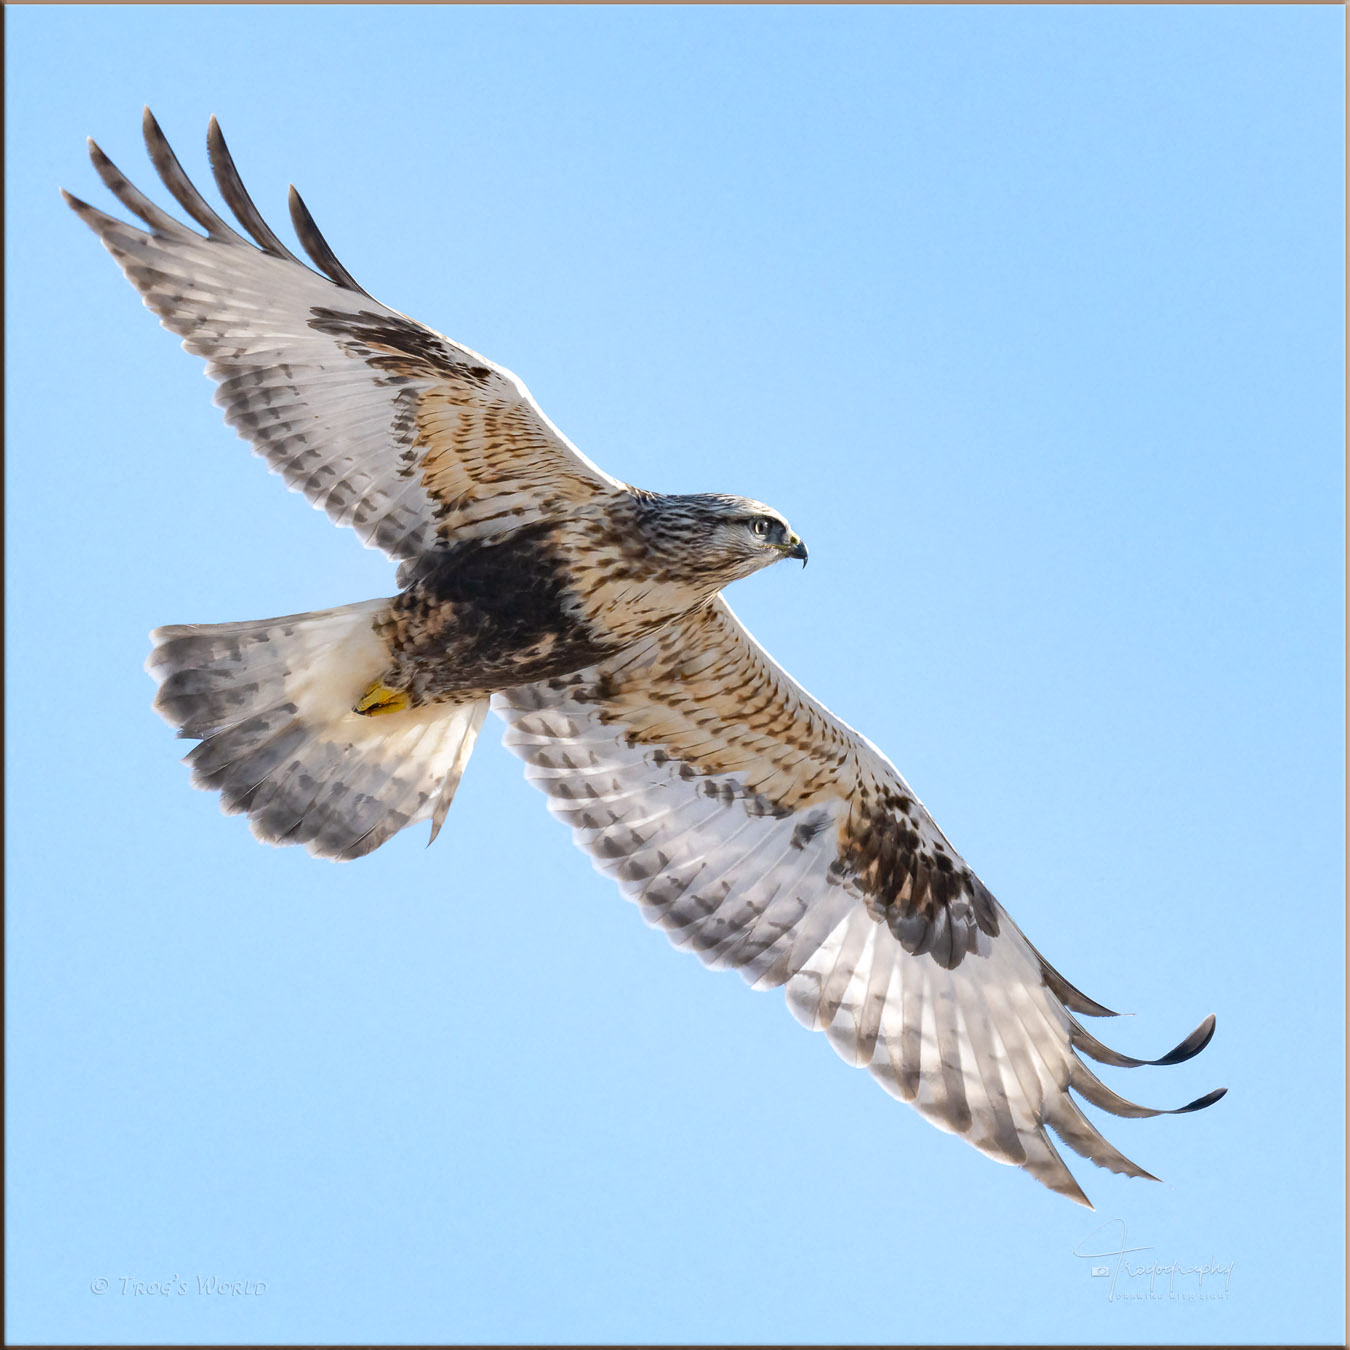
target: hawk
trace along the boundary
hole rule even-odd
[[[156,708],[194,747],[186,758],[195,786],[219,792],[223,810],[245,814],[257,837],[333,859],[356,859],[417,820],[439,830],[490,707],[506,722],[505,740],[593,862],[678,946],[762,989],[782,986],[794,1016],[933,1123],[1083,1205],[1089,1203],[1049,1136],[1108,1170],[1148,1178],[1097,1131],[1072,1094],[1121,1117],[1193,1112],[1219,1099],[1221,1088],[1169,1113],[1138,1106],[1104,1085],[1081,1057],[1116,1067],[1182,1063],[1212,1038],[1213,1015],[1165,1056],[1145,1062],[1105,1047],[1078,1019],[1114,1015],[1069,982],[1042,957],[942,833],[901,775],[878,749],[802,689],[747,633],[720,594],[727,584],[808,549],[780,514],[761,502],[725,494],[671,495],[637,489],[601,471],[552,425],[512,373],[372,298],[340,264],[292,187],[290,215],[313,270],[283,245],[248,196],[214,118],[207,139],[214,180],[246,238],[197,192],[147,109],[143,124],[150,160],[195,230],[150,201],[90,142],[96,172],[141,229],[64,193],[165,326],[205,363],[226,419],[292,488],[400,564],[395,597],[253,622],[163,627],[152,634]]]

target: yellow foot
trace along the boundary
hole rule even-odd
[[[354,707],[354,711],[363,715],[380,715],[394,713],[405,710],[410,706],[410,700],[406,691],[393,690],[377,680],[370,685]]]

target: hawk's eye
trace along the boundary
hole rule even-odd
[[[754,520],[752,526],[753,533],[758,537],[762,538],[767,537],[771,529],[772,523],[767,517],[759,517]]]

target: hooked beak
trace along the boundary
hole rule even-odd
[[[788,558],[801,559],[804,568],[809,558],[808,550],[804,542],[796,534],[792,534],[784,548],[784,556]]]

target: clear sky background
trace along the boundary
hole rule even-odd
[[[1342,14],[1340,8],[165,8],[8,8],[8,401],[8,1339],[24,1341],[1330,1341],[1343,1339]],[[782,1004],[671,949],[573,847],[489,726],[434,849],[420,827],[352,866],[263,847],[189,782],[141,667],[156,624],[265,617],[392,593],[394,570],[271,478],[221,421],[198,363],[158,326],[56,188],[116,210],[84,156],[87,134],[154,195],[138,124],[147,102],[204,188],[206,119],[218,114],[252,195],[280,231],[294,179],[341,259],[371,292],[518,371],[552,419],[603,467],[649,488],[746,492],[782,508],[812,547],[810,569],[778,568],[731,593],[747,624],[805,685],[886,750],[1031,939],[1082,989],[1136,1016],[1093,1028],[1128,1053],[1158,1055],[1214,1010],[1218,1036],[1192,1064],[1105,1074],[1127,1096],[1170,1107],[1226,1083],[1228,1098],[1200,1116],[1106,1123],[1107,1134],[1166,1184],[1123,1180],[1073,1158],[1096,1216],[932,1128],[798,1027]],[[1125,1224],[1134,1263],[1232,1266],[1203,1280],[1096,1277],[1084,1255]],[[265,1282],[262,1293],[200,1294],[198,1280]]]

